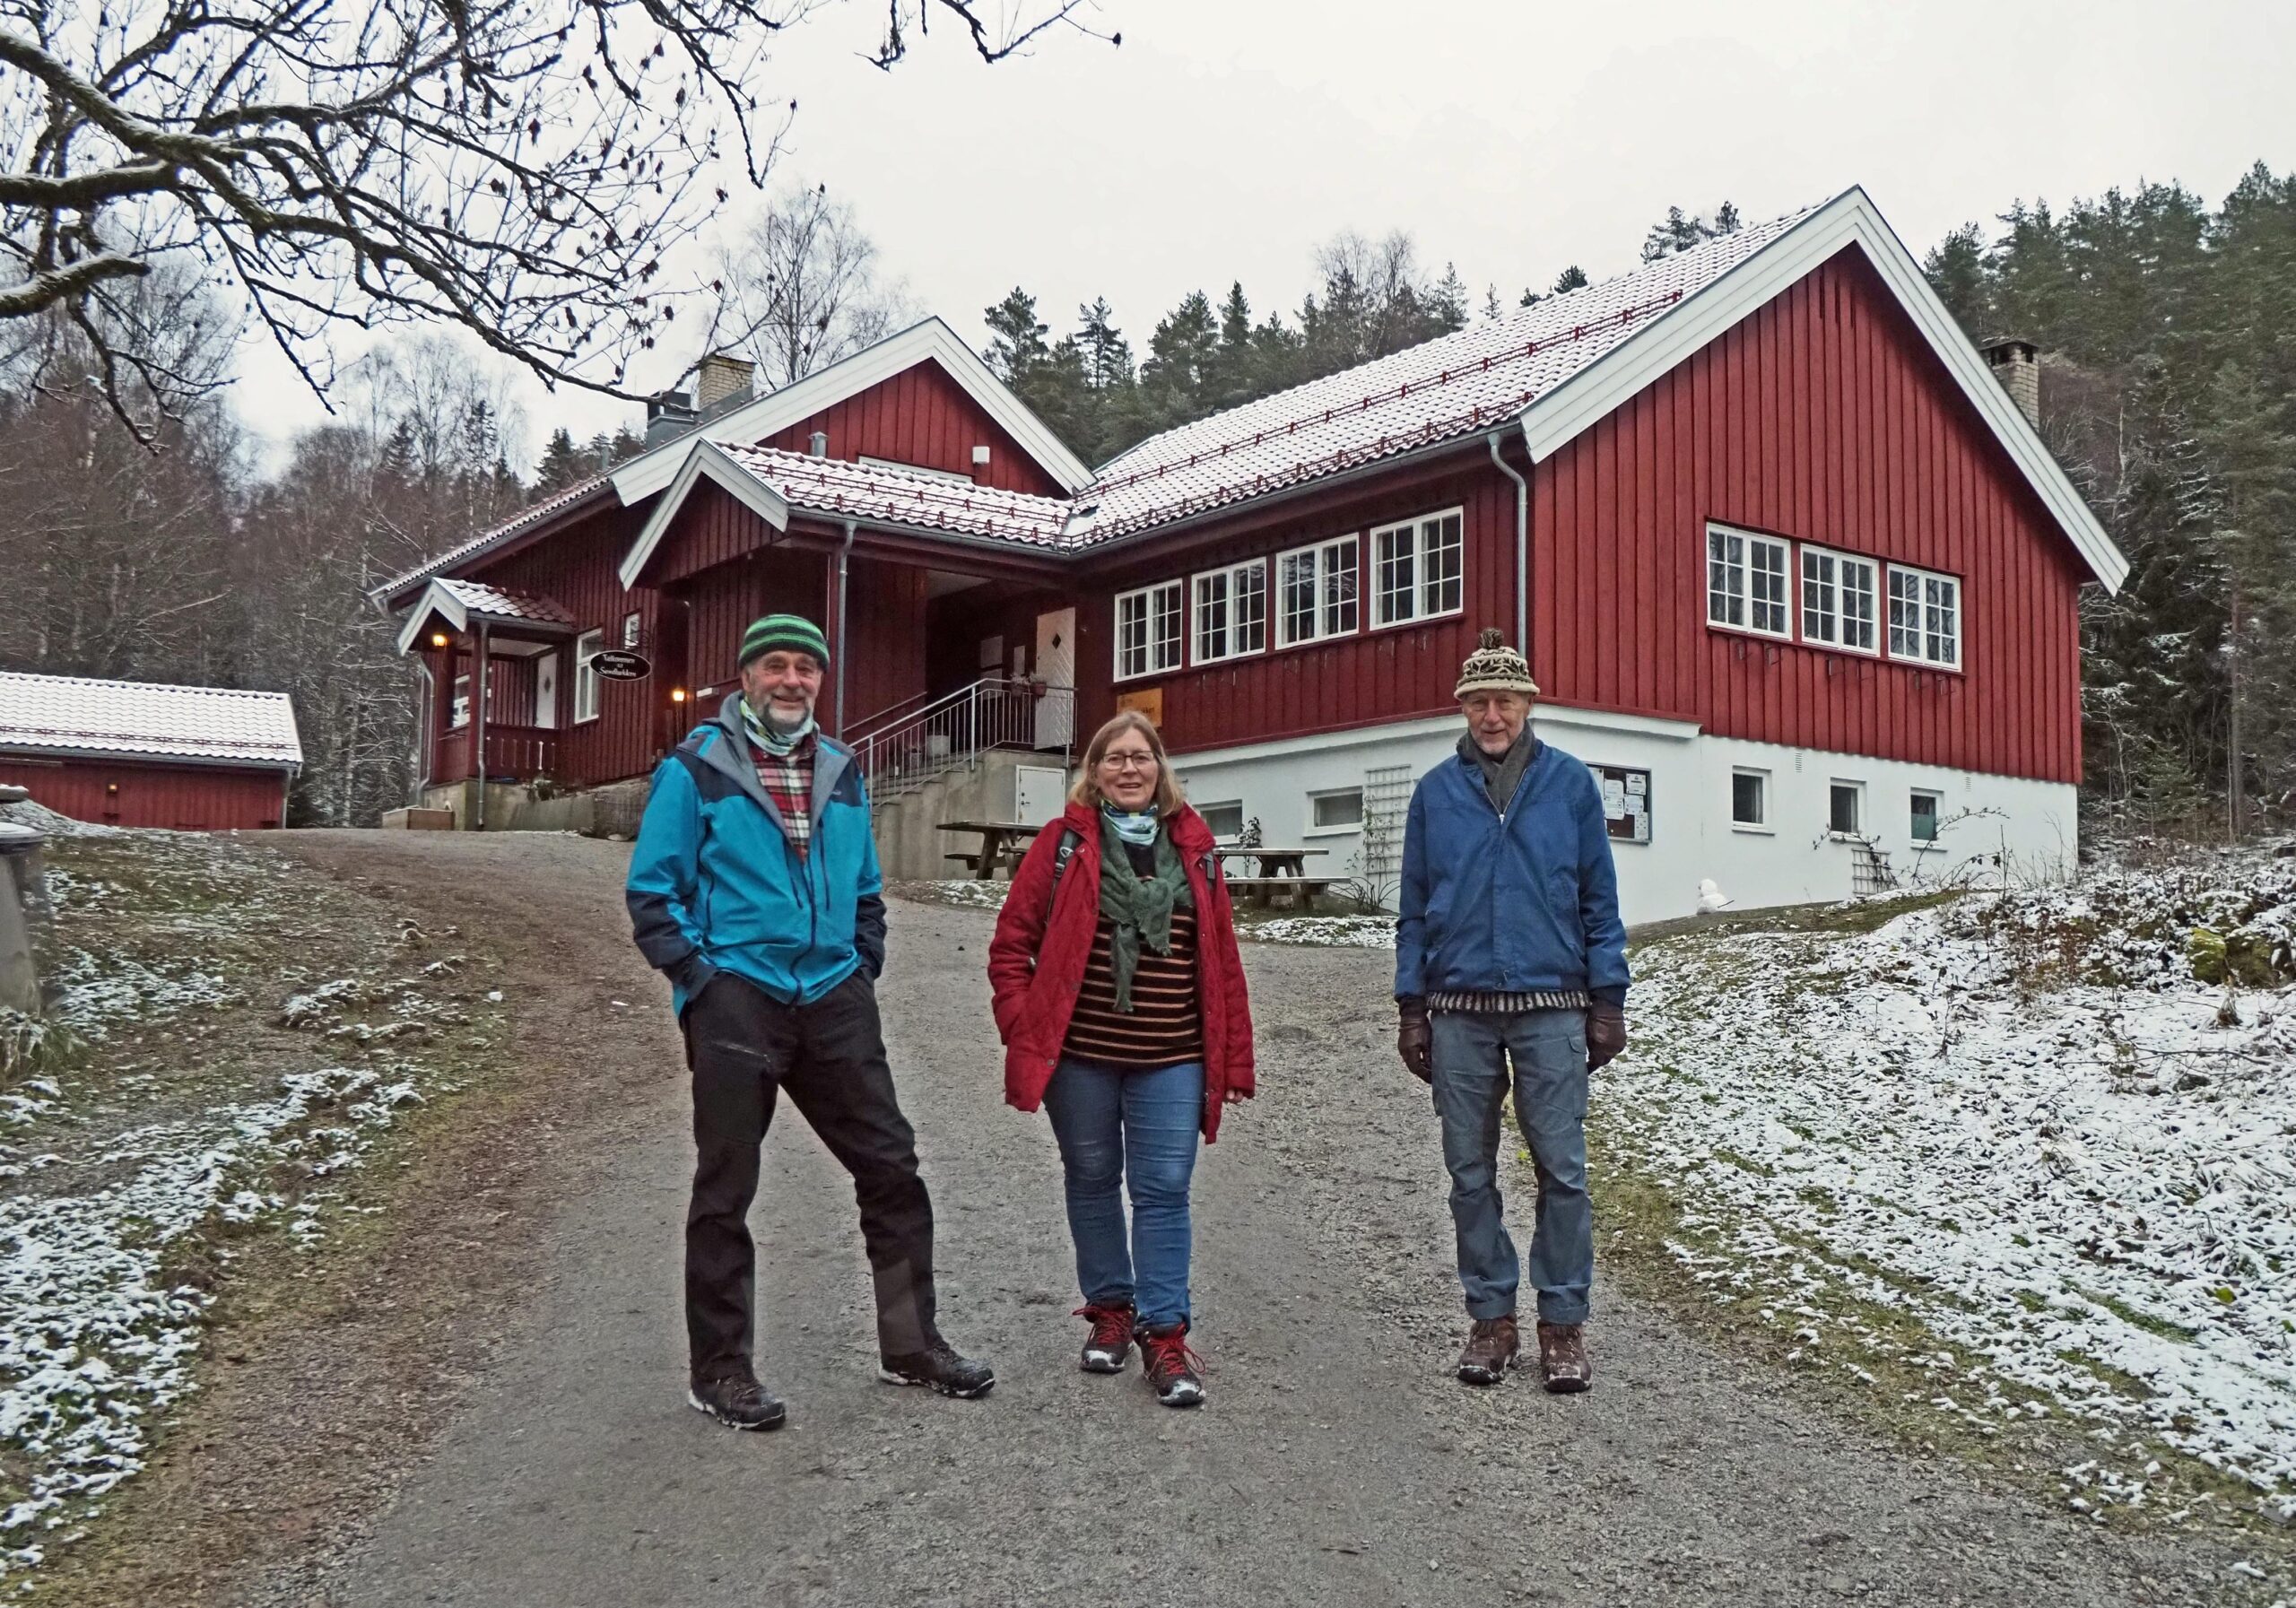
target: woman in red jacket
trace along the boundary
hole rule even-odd
[[[1136,1338],[1147,1380],[1166,1405],[1193,1406],[1205,1397],[1199,1365],[1188,1346],[1189,1186],[1198,1142],[1215,1139],[1223,1107],[1254,1093],[1252,1029],[1230,901],[1207,825],[1181,798],[1156,728],[1137,712],[1123,712],[1093,735],[1060,826],[1041,831],[1016,871],[988,953],[995,1014],[1006,1050],[1006,1100],[1025,1112],[1046,1107],[1062,1153],[1067,1212],[1091,1333],[1081,1356],[1085,1371],[1118,1373]],[[1132,1213],[1128,1240],[1122,1193],[1128,1186]]]

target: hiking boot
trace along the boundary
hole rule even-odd
[[[1140,1329],[1135,1336],[1143,1357],[1144,1377],[1162,1404],[1172,1407],[1188,1407],[1202,1404],[1205,1394],[1201,1376],[1202,1361],[1186,1343],[1188,1326],[1185,1320],[1157,1330]]]
[[[927,1387],[941,1395],[967,1400],[986,1395],[996,1382],[993,1369],[988,1364],[962,1357],[944,1340],[935,1334],[925,1351],[896,1357],[883,1357],[878,1376],[887,1383]]]
[[[1582,1324],[1552,1324],[1543,1321],[1536,1325],[1545,1389],[1551,1393],[1566,1394],[1586,1391],[1591,1386],[1592,1366],[1585,1343]]]
[[[761,1386],[746,1366],[737,1371],[691,1382],[688,1399],[691,1406],[725,1425],[742,1430],[770,1430],[781,1427],[787,1419],[787,1406]]]
[[[1518,1365],[1520,1346],[1517,1319],[1510,1315],[1474,1321],[1470,1335],[1460,1355],[1457,1369],[1458,1378],[1479,1386],[1500,1383],[1508,1370]]]
[[[1080,1365],[1083,1371],[1111,1375],[1122,1371],[1134,1338],[1135,1310],[1129,1303],[1120,1305],[1087,1305],[1072,1315],[1087,1318],[1091,1326],[1090,1335],[1083,1349]]]

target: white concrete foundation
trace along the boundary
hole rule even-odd
[[[1539,705],[1533,724],[1541,738],[1588,763],[1648,771],[1648,843],[1613,841],[1624,915],[1630,925],[1695,914],[1701,880],[1712,880],[1737,908],[1839,900],[1861,891],[1859,841],[1829,830],[1832,784],[1857,786],[1860,832],[1900,887],[1933,886],[2004,870],[2022,881],[2058,881],[2071,874],[2077,847],[2077,790],[2074,786],[1711,736],[1692,723]],[[1464,723],[1448,717],[1303,739],[1175,755],[1175,767],[1198,807],[1234,801],[1260,821],[1264,843],[1329,849],[1309,865],[1310,874],[1341,878],[1400,855],[1400,821],[1390,856],[1367,851],[1361,829],[1314,827],[1315,794],[1364,787],[1371,773],[1405,766],[1414,779],[1452,753]],[[1758,826],[1734,822],[1734,774],[1742,769],[1762,776],[1764,821]],[[1926,843],[1915,840],[1912,795],[1918,789],[1936,795],[1937,837]]]

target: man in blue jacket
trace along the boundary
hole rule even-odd
[[[1455,689],[1468,726],[1456,753],[1420,779],[1407,814],[1397,945],[1398,1050],[1408,1070],[1432,1086],[1449,1176],[1458,1267],[1473,1328],[1457,1369],[1465,1382],[1494,1385],[1521,1359],[1516,1310],[1519,1264],[1503,1221],[1496,1160],[1510,1061],[1517,1117],[1536,1167],[1537,1195],[1530,1261],[1544,1379],[1550,1392],[1580,1392],[1592,1383],[1583,1334],[1595,1263],[1584,1132],[1588,1073],[1624,1048],[1628,964],[1605,811],[1590,770],[1574,757],[1543,743],[1527,728],[1535,686],[1523,656],[1485,629]]]
[[[986,1395],[995,1381],[989,1367],[958,1355],[935,1328],[932,1209],[886,1058],[874,988],[885,958],[885,912],[865,792],[850,751],[818,734],[813,715],[830,655],[821,630],[796,615],[772,615],[751,625],[740,648],[742,688],[657,766],[628,876],[627,900],[640,952],[670,978],[691,1073],[697,1164],[685,1236],[685,1299],[692,1406],[738,1430],[772,1430],[786,1421],[786,1407],[757,1381],[752,1358],[754,1250],[745,1221],[759,1179],[761,1147],[779,1093],[786,1093],[854,1180],[863,1236],[874,1275],[882,1378],[965,1398]]]

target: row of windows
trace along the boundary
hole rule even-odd
[[[1742,767],[1734,771],[1732,780],[1732,819],[1735,826],[1767,830],[1771,826],[1769,810],[1770,772]],[[1862,781],[1836,779],[1830,783],[1827,830],[1834,834],[1855,837],[1866,834],[1866,787]],[[1909,790],[1909,836],[1920,844],[1937,839],[1942,798],[1936,791],[1918,788]]]
[[[1958,671],[1962,663],[1961,580],[1954,577],[1718,525],[1709,525],[1707,543],[1707,618],[1709,625],[1878,656],[1885,650],[1890,658]],[[1797,547],[1799,591],[1798,631],[1795,599]]]
[[[1115,675],[1121,681],[1264,653],[1271,643],[1280,649],[1353,634],[1361,629],[1361,538],[1351,535],[1123,593],[1115,599]],[[1371,628],[1401,626],[1459,613],[1463,609],[1463,509],[1453,508],[1373,528],[1369,534]]]

